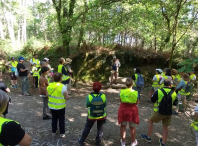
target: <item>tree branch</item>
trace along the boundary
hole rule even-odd
[[[195,20],[198,14],[198,13],[197,11],[193,19],[186,29],[185,31],[181,36],[176,43],[177,44],[187,32],[188,30],[191,26]]]

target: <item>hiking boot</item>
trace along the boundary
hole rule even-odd
[[[67,136],[64,134],[60,134],[60,138],[65,138]]]
[[[141,134],[141,138],[146,140],[147,142],[151,142],[151,138],[147,138],[149,137],[146,135]]]
[[[43,117],[43,121],[44,120],[52,119],[51,116],[47,115]]]
[[[178,115],[178,112],[174,111],[171,113],[174,115]]]
[[[121,146],[126,146],[126,143],[121,140],[123,139],[120,139]]]
[[[160,146],[164,146],[166,145],[162,143],[162,138],[159,139]]]
[[[134,141],[136,142],[131,142],[131,145],[129,146],[136,146],[137,144],[137,140]]]

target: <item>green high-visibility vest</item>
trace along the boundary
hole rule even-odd
[[[198,121],[196,120],[194,120],[194,121],[191,125],[197,132],[198,130]]]
[[[181,87],[183,88],[179,91],[177,92],[181,95],[190,95],[190,92],[186,93],[185,90],[187,85],[187,81],[183,81],[185,82],[185,88]]]
[[[6,124],[10,122],[14,120],[5,119],[7,118],[0,117],[0,135],[2,131],[2,127],[5,123]],[[0,146],[4,146],[4,145],[0,143]],[[14,121],[15,122],[18,124],[20,124],[18,122]]]
[[[160,79],[160,75],[156,75],[157,81],[154,81],[152,85],[152,87],[160,87],[159,81]]]
[[[136,103],[138,98],[138,92],[130,88],[126,88],[128,89],[122,89],[120,92],[120,98],[122,103],[132,103],[130,104],[135,103]]]
[[[12,67],[17,68],[18,62],[16,61],[12,62],[14,61],[10,61]],[[10,74],[12,72],[10,67],[9,70]]]
[[[159,109],[158,108],[161,101],[164,96],[163,92],[159,89],[157,90],[158,92],[158,100],[154,105],[154,109],[153,107],[154,112],[158,112]],[[173,103],[177,96],[177,95],[174,91],[172,95],[171,94],[172,102]],[[169,93],[170,91],[171,93],[171,89],[169,88],[163,88],[168,95]]]
[[[135,74],[135,79],[133,87],[137,87],[136,82],[137,82],[138,74]]]
[[[62,96],[62,89],[64,85],[62,83],[58,82],[53,82],[55,83],[50,83],[48,87],[47,88],[48,96],[49,98],[48,105],[50,109],[56,109],[54,110],[62,109],[66,107],[66,100],[64,96],[63,94]]]
[[[64,67],[67,72],[67,69],[61,64],[59,64],[58,68],[58,72],[61,73],[62,73],[62,67]],[[63,74],[62,79],[62,81],[66,81],[66,80],[70,79],[70,76],[66,75]]]
[[[37,68],[40,67],[39,59],[37,59],[33,58],[32,61],[32,62],[37,64],[36,65]]]

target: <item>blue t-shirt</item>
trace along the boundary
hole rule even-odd
[[[180,89],[182,87],[184,90],[186,85],[184,80],[182,78],[181,80],[176,88],[176,90]]]

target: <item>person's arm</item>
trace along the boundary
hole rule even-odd
[[[86,106],[87,108],[90,107],[90,103],[91,104],[89,100],[89,95],[87,95],[86,100]]]
[[[9,62],[8,61],[5,65],[5,66],[12,67],[11,63]]]
[[[69,96],[67,91],[65,89],[64,95],[65,99],[69,99]]]
[[[24,137],[23,138],[19,143],[20,146],[30,146],[32,141],[32,139],[29,135],[25,133]]]
[[[8,88],[5,89],[6,92],[10,92],[10,89]]]
[[[139,103],[139,97],[136,102],[136,105],[140,104]]]
[[[153,82],[157,81],[157,78],[155,74],[152,81]]]
[[[177,86],[176,89],[178,91],[182,89],[185,84],[185,83],[182,79]]]
[[[31,58],[30,61],[30,66],[33,65],[33,62]]]
[[[152,103],[153,102],[156,102],[158,99],[158,92],[159,88],[153,95],[151,98]]]
[[[165,78],[163,76],[160,82],[160,85],[164,83]]]

